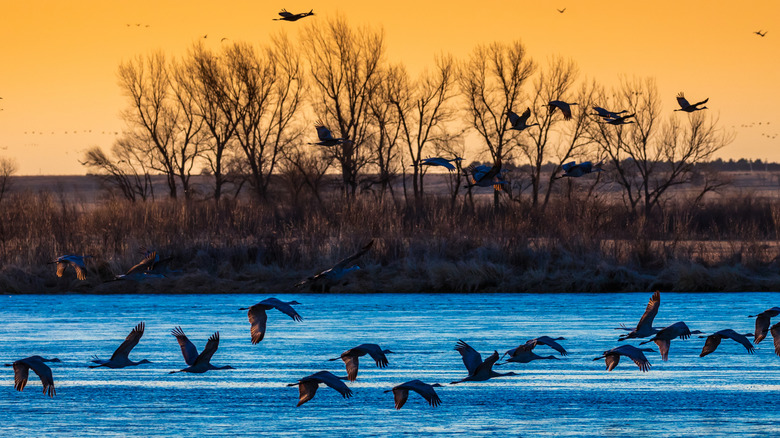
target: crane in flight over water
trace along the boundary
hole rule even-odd
[[[210,336],[204,349],[199,355],[197,349],[193,343],[188,339],[181,328],[177,326],[170,332],[178,341],[183,356],[189,367],[183,369],[178,371],[171,371],[170,374],[179,372],[200,373],[204,373],[210,370],[219,370],[234,369],[231,365],[227,365],[218,368],[210,363],[212,357],[218,348],[219,342],[219,331]]]
[[[617,366],[620,360],[620,356],[625,356],[629,358],[639,367],[642,372],[646,372],[650,370],[651,365],[643,352],[650,352],[655,351],[649,348],[639,348],[629,345],[623,345],[604,352],[601,356],[593,359],[594,361],[602,359],[605,359],[606,367],[606,371],[612,371]]]
[[[708,98],[702,101],[698,102],[694,104],[690,104],[684,96],[684,92],[680,92],[677,96],[677,101],[681,108],[673,110],[676,111],[682,111],[690,113],[695,111],[707,109],[707,106],[699,107],[699,105],[702,105],[708,102]]]
[[[379,368],[385,368],[389,364],[385,354],[394,354],[393,350],[383,349],[377,344],[368,343],[359,345],[342,353],[339,358],[328,359],[331,361],[335,361],[339,359],[343,360],[345,364],[347,373],[347,379],[352,382],[356,380],[358,372],[359,361],[359,357],[363,356],[367,354],[374,360]]]
[[[299,400],[296,408],[312,399],[315,395],[320,383],[323,383],[339,392],[344,399],[352,397],[352,392],[340,378],[327,371],[321,371],[300,379],[297,383],[287,384],[288,387],[299,386]]]
[[[142,322],[135,326],[125,340],[116,350],[113,354],[110,360],[103,360],[95,356],[92,362],[98,364],[89,366],[89,368],[107,367],[113,369],[124,368],[130,366],[152,363],[146,359],[136,362],[129,360],[129,354],[132,350],[139,342],[144,333],[146,323]]]
[[[90,255],[83,255],[66,254],[68,255],[63,255],[52,261],[48,262],[48,264],[57,264],[57,270],[56,272],[58,277],[62,277],[68,265],[72,266],[75,269],[78,280],[86,280],[86,270],[85,259],[93,257]]]
[[[539,126],[539,123],[527,124],[528,119],[531,115],[531,111],[528,107],[521,116],[510,110],[506,112],[507,117],[508,115],[508,120],[511,126],[510,129],[522,131],[532,126]]]
[[[164,275],[154,273],[151,271],[155,263],[159,262],[159,257],[155,251],[152,251],[145,255],[145,258],[140,262],[131,268],[124,274],[115,275],[114,280],[126,280],[139,281],[148,278],[157,278],[164,277]]]
[[[659,330],[651,325],[660,307],[660,292],[656,291],[651,297],[645,310],[635,329],[630,329],[624,325],[615,329],[628,331],[629,333],[619,336],[618,340],[621,341],[628,339],[639,338],[644,338],[656,334]]]
[[[280,18],[273,19],[273,21],[288,21],[293,22],[306,17],[316,15],[313,13],[313,9],[308,12],[299,13],[295,14],[289,12],[284,9],[282,9],[278,14],[282,17]]]
[[[360,267],[352,264],[369,251],[375,241],[372,239],[357,252],[340,261],[331,267],[305,279],[296,284],[296,288],[309,284],[312,290],[319,290],[323,292],[328,292],[332,286],[339,284],[344,277],[351,272],[360,269]]]
[[[463,362],[466,367],[468,372],[468,376],[458,381],[451,382],[451,384],[455,384],[463,382],[474,381],[485,381],[492,378],[507,376],[513,376],[518,375],[514,372],[502,373],[498,373],[492,370],[493,365],[498,361],[499,357],[497,350],[483,361],[480,353],[462,340],[458,340],[455,349],[461,354]]]
[[[389,390],[385,390],[384,393],[393,392],[395,404],[395,408],[399,410],[403,407],[407,400],[408,396],[410,390],[416,392],[424,398],[432,408],[441,405],[441,400],[435,391],[434,388],[443,386],[437,383],[433,384],[427,384],[419,380],[415,379],[396,386]]]
[[[558,351],[561,355],[566,356],[568,353],[562,345],[555,341],[566,339],[563,337],[553,338],[546,336],[541,336],[530,340],[513,349],[507,351],[502,357],[509,355],[509,359],[505,363],[511,362],[524,363],[528,363],[534,360],[546,359],[559,360],[559,358],[552,355],[548,356],[541,356],[533,353],[533,349],[540,344],[546,345]],[[495,365],[503,365],[498,363]]]
[[[5,364],[5,366],[12,366],[14,370],[14,386],[17,391],[22,391],[25,387],[28,381],[29,370],[31,369],[38,375],[41,380],[43,388],[43,393],[52,397],[56,395],[53,378],[52,371],[49,366],[44,362],[62,362],[57,358],[47,359],[37,355],[15,361],[11,364]]]
[[[684,322],[680,321],[664,328],[657,332],[654,337],[646,341],[640,343],[640,346],[653,341],[658,347],[663,361],[667,361],[670,345],[670,341],[678,337],[683,340],[688,339],[693,334],[704,334],[700,330],[691,331]]]
[[[264,300],[248,308],[241,308],[238,310],[248,310],[248,317],[251,327],[251,340],[252,344],[256,344],[263,340],[265,334],[267,317],[266,311],[274,308],[284,313],[289,316],[295,321],[302,321],[302,317],[292,307],[292,305],[301,305],[296,301],[285,302],[273,297]]]
[[[756,320],[755,324],[754,343],[756,344],[760,343],[767,335],[771,322],[771,318],[777,316],[780,312],[780,307],[773,307],[755,315],[747,316],[751,318],[755,316]]]
[[[571,120],[572,116],[571,106],[578,105],[577,103],[568,103],[564,101],[558,100],[553,100],[548,103],[548,107],[549,113],[553,113],[556,108],[560,109],[564,117],[564,120]]]
[[[731,329],[726,329],[715,332],[712,335],[706,336],[706,340],[699,357],[703,357],[715,351],[719,345],[722,339],[731,339],[743,345],[751,355],[755,349],[747,338],[749,336],[753,336],[752,333],[741,334]],[[698,336],[701,338],[705,338],[705,336]]]

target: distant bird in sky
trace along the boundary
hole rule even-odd
[[[455,349],[461,354],[463,362],[466,367],[468,372],[468,376],[458,381],[450,382],[453,384],[470,381],[485,381],[491,378],[506,376],[514,376],[518,374],[513,372],[505,373],[498,373],[492,370],[494,364],[498,361],[499,357],[497,350],[483,361],[480,353],[462,340],[458,340]]]
[[[558,12],[562,14],[566,11],[566,8],[562,8],[564,9],[557,9]]]
[[[502,175],[503,175],[501,159],[495,161],[492,167],[485,165],[476,166],[472,165],[463,170],[468,178],[467,184],[463,187],[468,188],[475,186],[482,187],[492,187],[496,190],[502,190],[502,185],[508,184],[508,181],[503,180]]]
[[[283,9],[278,13],[282,18],[272,19],[275,21],[288,21],[293,22],[305,17],[316,15],[313,13],[313,9],[308,12],[294,14],[289,12]]]
[[[578,105],[577,103],[568,103],[564,101],[559,100],[549,101],[548,106],[549,112],[553,113],[557,107],[564,115],[564,120],[570,120],[572,117],[571,106]]]
[[[299,305],[298,301],[293,301],[285,302],[273,297],[264,300],[248,308],[241,308],[238,310],[248,310],[248,317],[251,327],[251,340],[252,344],[256,344],[263,340],[265,334],[267,317],[266,311],[275,308],[289,316],[295,321],[302,321],[302,317],[292,307],[292,305]]]
[[[322,121],[318,120],[315,125],[317,131],[318,137],[320,141],[315,143],[309,143],[311,144],[325,146],[335,146],[340,144],[349,143],[353,142],[347,138],[334,138],[330,130],[326,127]]]
[[[613,112],[600,107],[594,106],[595,107],[591,107],[596,111],[596,113],[592,115],[597,115],[605,119],[612,119],[620,117],[620,114],[628,112],[629,111],[623,110],[619,112]]]
[[[510,110],[506,113],[508,117],[509,122],[511,126],[510,129],[521,131],[532,126],[539,126],[538,122],[529,125],[527,122],[531,114],[530,108],[527,108],[522,115],[519,115]]]
[[[640,346],[653,341],[658,347],[663,361],[667,361],[670,345],[670,341],[678,337],[684,340],[689,338],[693,334],[704,334],[700,330],[691,331],[684,322],[680,321],[662,329],[652,338],[646,341],[640,343]]]
[[[576,161],[571,161],[573,162],[564,163],[561,167],[564,173],[556,178],[557,179],[568,177],[580,177],[587,174],[603,171],[602,166],[603,162],[600,162],[595,165],[593,165],[591,161],[586,161],[576,165]]]
[[[209,34],[204,34],[202,38],[207,39],[208,35]]]
[[[339,358],[328,359],[334,361],[340,359],[344,361],[347,373],[347,379],[352,382],[356,380],[358,372],[359,361],[359,357],[363,356],[367,354],[374,360],[379,368],[384,368],[388,366],[388,361],[385,355],[395,353],[390,350],[381,348],[378,344],[367,343],[359,345],[342,353]]]
[[[621,341],[634,338],[644,338],[655,334],[659,331],[651,325],[660,307],[660,292],[656,291],[651,297],[645,310],[635,329],[630,329],[623,325],[615,330],[625,330],[630,332],[627,334],[622,335],[617,339]]]
[[[384,393],[393,392],[395,404],[395,408],[398,410],[402,408],[408,399],[408,395],[410,390],[414,391],[421,395],[429,404],[432,408],[441,405],[441,400],[435,391],[434,388],[443,386],[437,383],[431,385],[415,379],[396,386],[389,390],[384,391]]]
[[[90,255],[79,255],[69,254],[67,255],[63,255],[52,261],[48,262],[48,264],[57,264],[57,269],[56,273],[58,277],[62,277],[68,265],[73,266],[76,272],[77,278],[80,280],[86,280],[86,272],[85,259],[93,257]]]
[[[643,352],[647,351],[650,352],[654,350],[647,348],[639,348],[629,345],[623,345],[604,352],[601,356],[593,359],[594,361],[602,359],[605,359],[606,367],[606,371],[611,371],[619,364],[620,356],[625,356],[629,358],[639,367],[642,372],[646,372],[650,370],[651,365]]]
[[[628,115],[615,118],[605,119],[605,122],[612,125],[623,125],[635,123],[634,121],[627,121],[627,118],[628,119],[635,116],[635,114],[630,114]]]
[[[421,165],[434,166],[440,166],[445,168],[451,171],[457,168],[451,163],[454,161],[462,161],[462,158],[458,157],[451,159],[447,159],[440,157],[430,157],[421,160],[420,163]]]
[[[114,352],[110,360],[103,360],[96,357],[91,361],[99,365],[91,365],[90,368],[105,367],[114,369],[151,363],[150,361],[143,359],[140,361],[136,362],[129,360],[129,354],[132,350],[139,342],[144,333],[146,323],[142,322],[135,326],[125,340]]]
[[[324,292],[328,292],[330,288],[340,283],[343,278],[352,271],[359,270],[359,266],[352,264],[369,251],[374,242],[373,239],[355,253],[337,263],[331,267],[305,279],[296,284],[297,288],[309,284],[312,289],[318,289]]]
[[[748,317],[756,317],[754,339],[754,343],[757,344],[761,342],[767,335],[771,322],[771,318],[777,316],[780,312],[780,307],[773,307],[755,315],[751,315]]]
[[[707,109],[707,106],[699,108],[698,106],[704,104],[708,102],[708,98],[704,100],[691,105],[684,96],[684,92],[680,92],[677,96],[677,101],[681,108],[673,110],[676,111],[693,112],[699,110]]]
[[[191,366],[178,371],[171,371],[170,374],[179,372],[200,373],[204,373],[210,370],[217,370],[234,369],[231,365],[227,365],[218,368],[210,363],[212,357],[218,348],[219,342],[219,332],[215,332],[208,340],[206,346],[199,355],[194,344],[189,340],[180,327],[176,327],[170,332],[177,340],[179,344],[186,363]]]
[[[352,397],[352,392],[341,379],[327,371],[321,371],[300,379],[297,383],[287,384],[288,387],[299,386],[299,400],[296,406],[298,407],[312,399],[315,395],[320,383],[323,383],[339,392],[344,399]]]
[[[532,351],[537,345],[541,344],[546,345],[558,351],[561,355],[566,356],[568,353],[562,345],[555,341],[566,339],[564,337],[552,338],[548,336],[542,336],[530,340],[513,349],[507,351],[504,356],[509,355],[510,357],[506,362],[528,363],[534,360],[545,359],[552,359],[557,360],[558,358],[554,356],[539,356]]]
[[[747,336],[754,336],[750,333],[740,334],[731,329],[725,329],[716,332],[706,337],[705,344],[700,354],[701,358],[715,351],[723,338],[731,339],[743,345],[747,349],[748,353],[752,354],[755,348],[753,346],[747,338]],[[699,336],[700,338],[704,338],[706,336]]]
[[[754,32],[753,33],[761,37],[765,37],[767,33],[767,31],[763,31],[759,30]]]
[[[22,391],[25,387],[28,381],[29,370],[31,369],[40,377],[43,387],[43,393],[52,397],[56,395],[51,368],[43,362],[61,362],[58,358],[46,359],[40,356],[32,356],[18,360],[10,364],[5,364],[5,366],[12,366],[14,370],[14,386],[17,391]]]

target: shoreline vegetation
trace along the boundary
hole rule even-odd
[[[780,206],[772,200],[733,193],[693,205],[680,196],[649,216],[635,214],[605,197],[583,198],[587,190],[575,190],[550,202],[545,210],[529,208],[526,203],[503,196],[499,207],[493,205],[492,196],[458,197],[428,196],[418,205],[363,195],[346,202],[334,190],[320,202],[282,202],[283,194],[275,201],[261,203],[248,198],[197,201],[167,200],[143,202],[109,199],[93,203],[66,199],[57,193],[20,191],[7,194],[0,208],[0,292],[4,294],[91,293],[241,293],[264,294],[314,292],[295,284],[358,250],[373,238],[373,248],[358,261],[361,269],[348,275],[345,283],[331,288],[332,293],[431,292],[575,292],[664,291],[780,291],[779,235],[780,231]],[[161,257],[171,257],[170,270],[177,271],[166,278],[138,281],[109,281],[140,261],[142,248],[157,250]],[[70,267],[60,279],[49,262],[64,253],[89,254],[87,281],[79,281]]]

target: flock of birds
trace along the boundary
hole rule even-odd
[[[663,361],[667,361],[672,339],[685,340],[696,334],[706,338],[700,357],[713,353],[724,339],[730,339],[743,345],[749,354],[756,349],[747,338],[753,336],[755,345],[760,343],[770,332],[774,340],[775,353],[780,357],[780,321],[770,327],[772,318],[780,314],[780,307],[773,307],[755,315],[755,332],[742,334],[730,328],[720,330],[708,335],[698,330],[691,331],[682,320],[663,328],[652,326],[661,304],[660,292],[656,291],[651,297],[637,325],[631,329],[623,325],[615,329],[627,332],[618,337],[618,341],[649,338],[640,343],[638,347],[626,344],[608,350],[592,360],[605,360],[606,370],[611,371],[619,364],[621,356],[629,358],[645,373],[652,366],[644,353],[655,350],[640,347],[650,342],[655,343]],[[482,355],[463,340],[458,340],[454,349],[460,354],[467,372],[465,378],[449,383],[480,382],[495,378],[519,375],[514,372],[498,373],[493,367],[511,363],[528,363],[535,360],[560,359],[553,355],[543,356],[535,353],[534,349],[541,345],[552,348],[564,357],[569,353],[559,342],[565,337],[539,336],[507,351],[500,358],[497,350],[483,360]],[[395,353],[374,343],[365,343],[349,349],[329,361],[343,360],[347,376],[338,376],[332,372],[325,370],[306,376],[286,386],[297,386],[299,390],[298,407],[311,400],[322,383],[335,390],[345,398],[352,397],[352,391],[344,381],[354,382],[358,379],[359,357],[369,356],[379,368],[386,368],[389,363],[387,355]],[[179,344],[186,367],[169,373],[204,373],[208,371],[233,369],[231,365],[215,366],[211,361],[218,348],[220,339],[219,331],[211,335],[200,353],[178,325],[170,331]],[[284,301],[271,297],[243,310],[247,310],[251,344],[257,344],[264,339],[267,327],[267,311],[276,309],[299,323],[303,317],[292,307],[301,303],[294,301]],[[43,393],[53,397],[55,392],[52,370],[46,363],[61,362],[58,358],[49,359],[39,356],[32,356],[4,365],[14,367],[15,387],[20,392],[26,387],[30,368],[41,378]],[[151,363],[148,359],[133,361],[128,356],[144,335],[146,325],[142,322],[135,326],[108,360],[94,356],[89,367],[117,369]],[[435,389],[444,386],[438,383],[430,384],[416,378],[384,391],[393,393],[396,410],[406,403],[410,391],[419,393],[431,407],[439,406],[442,402]],[[301,281],[298,285],[326,283],[332,284],[357,267],[351,265],[372,247],[372,240],[360,250],[328,269]],[[85,278],[87,270],[82,256],[67,255],[57,259],[57,272],[60,276],[68,266],[73,266],[79,278]],[[155,251],[148,251],[143,261],[130,270],[137,272],[154,268],[155,260],[160,261]]]

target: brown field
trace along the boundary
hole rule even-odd
[[[110,197],[95,178],[86,176],[15,176],[13,189],[0,206],[0,290],[4,293],[128,293],[137,292],[160,293],[238,292],[267,294],[296,291],[295,282],[329,266],[374,239],[374,248],[359,261],[362,269],[331,290],[335,292],[598,292],[651,290],[712,291],[780,290],[780,205],[777,200],[778,175],[765,172],[737,172],[727,175],[733,184],[693,210],[685,202],[695,188],[679,188],[663,211],[646,218],[631,214],[619,204],[619,192],[604,187],[597,198],[580,203],[557,195],[544,212],[532,210],[522,196],[503,200],[500,209],[492,208],[490,189],[481,189],[474,206],[464,201],[462,194],[453,205],[447,196],[446,176],[429,174],[425,189],[431,196],[418,208],[404,204],[401,185],[396,185],[396,202],[365,191],[350,203],[344,203],[337,193],[328,194],[322,205],[307,199],[295,206],[280,187],[267,202],[254,202],[246,192],[237,199],[227,197],[218,205],[208,198],[208,177],[194,177],[199,195],[189,202],[167,200],[162,177],[155,181],[155,201],[132,203]],[[179,271],[164,278],[141,281],[107,281],[138,263],[140,248],[155,248],[163,257],[172,256],[171,269]],[[92,254],[87,281],[78,281],[70,268],[62,279],[54,276],[54,267],[45,263],[64,253]]]

